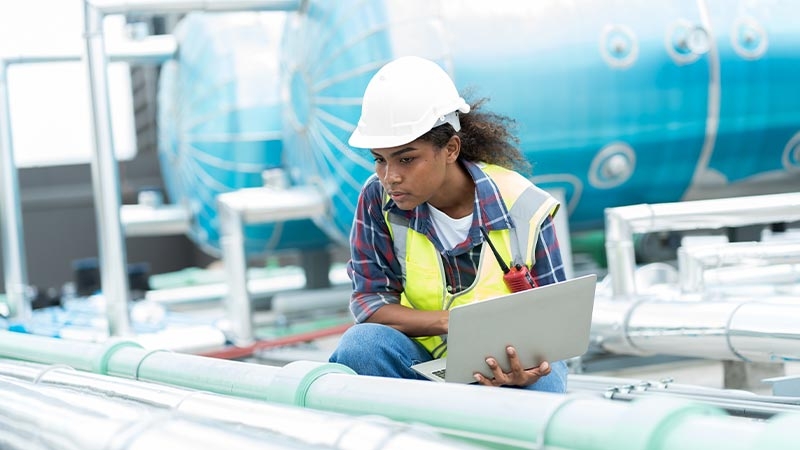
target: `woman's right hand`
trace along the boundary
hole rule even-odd
[[[480,385],[495,386],[516,386],[523,387],[531,385],[535,383],[542,377],[549,375],[551,371],[551,367],[549,363],[545,361],[540,363],[539,366],[528,369],[524,369],[519,360],[516,350],[513,346],[507,346],[506,351],[510,365],[511,370],[508,372],[504,372],[495,358],[491,357],[487,358],[486,362],[492,372],[492,376],[488,377],[480,373],[474,373],[475,379]]]

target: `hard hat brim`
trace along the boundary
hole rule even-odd
[[[426,133],[418,135],[392,136],[370,136],[362,134],[357,128],[349,138],[348,143],[351,147],[368,149],[381,148],[388,148],[395,147],[410,143]]]
[[[421,131],[414,133],[399,135],[384,135],[376,136],[364,134],[361,130],[360,126],[355,129],[348,140],[348,143],[351,147],[372,149],[377,148],[388,148],[395,147],[410,143],[437,126],[438,119],[446,116],[431,116],[428,120],[430,123],[419,128]],[[470,111],[470,106],[460,97],[461,104],[452,112],[467,113]],[[457,116],[455,116],[454,128],[458,131],[459,129]]]

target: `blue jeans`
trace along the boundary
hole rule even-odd
[[[345,365],[361,375],[413,379],[425,379],[409,367],[415,364],[428,361],[433,358],[426,349],[415,341],[396,329],[381,324],[363,323],[349,328],[342,336],[338,345],[328,361]],[[564,361],[551,362],[551,373],[525,389],[562,393],[566,391],[568,369]]]

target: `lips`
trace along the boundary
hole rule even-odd
[[[390,197],[396,202],[403,199],[403,198],[407,197],[408,193],[398,192],[390,192]]]

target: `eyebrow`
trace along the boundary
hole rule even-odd
[[[409,152],[417,150],[417,148],[412,146],[408,146],[400,149],[389,154],[388,156],[391,157],[396,157],[404,154]],[[373,156],[380,157],[384,157],[372,150],[370,151]]]

